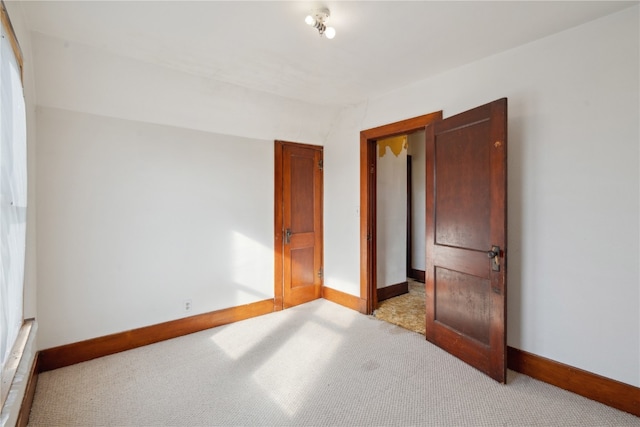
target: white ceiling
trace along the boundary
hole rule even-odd
[[[337,105],[356,103],[447,70],[518,46],[634,5],[639,2],[597,1],[498,1],[494,2],[426,1],[330,1],[320,2],[298,1],[38,1],[21,1],[28,26],[34,31],[75,42],[94,46],[135,58],[257,90],[318,104]],[[328,6],[332,12],[329,22],[338,31],[334,40],[322,39],[315,30],[304,23],[305,16],[318,6]]]

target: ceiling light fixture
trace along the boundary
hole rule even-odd
[[[316,10],[312,15],[308,15],[305,19],[306,24],[312,26],[317,29],[318,29],[320,36],[325,36],[329,39],[334,39],[336,32],[334,28],[326,26],[325,21],[330,17],[330,12],[328,8],[322,8]]]

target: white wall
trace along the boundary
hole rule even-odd
[[[37,244],[39,348],[47,348],[166,321],[181,317],[273,298],[273,139],[323,144],[337,111],[248,90],[35,33],[33,37],[38,101],[38,240]],[[193,310],[187,313],[182,310],[184,299],[192,299]]]
[[[359,223],[347,213],[358,198],[350,198],[360,186],[350,171],[358,165],[358,156],[342,146],[347,142],[357,147],[361,130],[443,109],[445,117],[502,97],[509,98],[508,219],[509,223],[508,252],[508,345],[633,385],[640,386],[639,201],[639,11],[637,6],[587,24],[394,91],[362,105],[345,109],[343,121],[325,144],[325,157],[332,158],[335,152],[351,156],[345,175],[340,170],[332,171],[342,177],[341,187],[327,186],[326,205],[344,202],[344,226],[357,227]],[[334,282],[335,288],[358,295],[359,264],[353,262],[348,269],[339,259],[350,259],[352,250],[359,245],[355,235],[352,242],[328,229],[325,236],[328,276],[336,266],[349,281]],[[326,220],[337,221],[337,214]]]
[[[377,173],[376,177],[377,205],[376,244],[377,254],[377,288],[382,288],[406,282],[406,268],[407,200],[407,149],[403,147],[397,155],[388,146],[384,148],[384,154],[380,156],[380,141],[377,145]]]
[[[158,323],[176,318],[273,298],[273,145],[268,141],[246,139],[98,116],[43,107],[38,110],[39,139],[38,144],[38,246],[40,345],[44,348]],[[188,314],[182,310],[185,299],[192,299],[193,309]]]
[[[360,199],[359,131],[365,129],[361,124],[366,109],[361,106],[351,106],[342,110],[339,120],[331,124],[331,132],[328,136],[323,154],[324,162],[324,250],[325,277],[324,286],[336,289],[360,297]]]

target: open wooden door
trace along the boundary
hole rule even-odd
[[[507,119],[507,99],[501,99],[435,123],[426,128],[427,164],[426,321],[426,338],[430,341],[500,382],[506,382],[506,237]]]
[[[322,293],[323,273],[322,269],[323,257],[323,228],[322,213],[323,189],[322,170],[323,152],[322,147],[280,141],[276,141],[276,192],[275,209],[276,259],[275,308],[280,309],[295,306],[321,297]]]

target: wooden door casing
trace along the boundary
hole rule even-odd
[[[506,381],[506,162],[507,156],[506,99],[501,99],[433,124],[427,127],[427,199],[426,338],[500,382]],[[500,271],[494,271],[488,253],[494,245],[500,247],[498,262]]]

